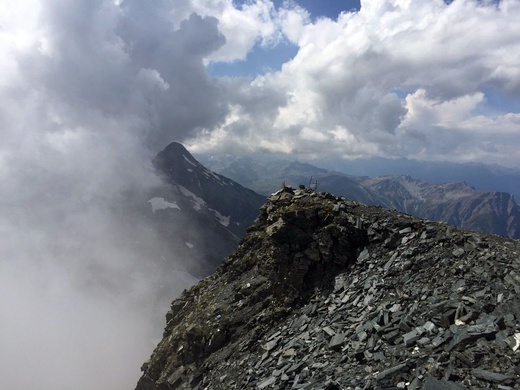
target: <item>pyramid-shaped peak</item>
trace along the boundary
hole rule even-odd
[[[185,147],[184,145],[178,142],[172,142],[162,151],[158,154],[157,158],[164,158],[168,160],[177,159],[182,159],[189,163],[196,165],[201,165],[191,154]]]

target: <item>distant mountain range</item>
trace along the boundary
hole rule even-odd
[[[513,238],[520,238],[520,209],[511,194],[504,192],[480,192],[463,182],[434,183],[401,175],[390,175],[373,178],[365,176],[357,176],[331,171],[308,164],[295,161],[261,161],[245,157],[231,159],[222,159],[208,158],[203,160],[207,165],[225,175],[258,192],[266,195],[277,190],[282,182],[295,187],[302,185],[309,186],[370,205],[376,205],[432,220],[439,221],[481,232],[498,234]]]
[[[456,182],[465,182],[480,192],[507,192],[514,195],[516,199],[520,199],[520,169],[480,163],[464,163],[442,162],[422,161],[404,158],[394,159],[372,157],[374,158],[363,158],[351,160],[331,159],[318,160],[312,164],[331,170],[336,170],[353,175],[374,177],[399,174],[410,176],[414,178],[435,183]]]
[[[512,195],[504,192],[479,192],[465,183],[459,182],[436,184],[415,179],[408,176],[385,176],[372,179],[360,180],[360,184],[380,197],[382,206],[400,211],[426,219],[445,222],[449,224],[483,232],[497,234],[513,238],[520,238],[520,210]]]
[[[311,166],[320,167],[325,170],[340,172],[354,176],[364,176],[375,177],[391,175],[403,175],[410,176],[416,179],[437,183],[456,182],[465,182],[480,192],[507,192],[514,195],[516,199],[520,199],[520,169],[480,163],[463,163],[422,161],[403,158],[393,159],[387,158],[373,157],[371,158],[361,158],[350,160],[335,158],[329,158],[307,161]],[[237,160],[236,156],[222,156],[196,155],[198,159],[209,168],[218,172],[228,168]],[[263,154],[255,154],[244,158],[264,165],[268,162],[275,166],[286,158],[282,156],[267,156]],[[282,165],[289,162],[285,161]]]

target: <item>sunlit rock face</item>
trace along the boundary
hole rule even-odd
[[[362,204],[329,194],[302,189],[284,188],[270,197],[244,238],[216,272],[179,296],[171,305],[163,338],[144,367],[136,390],[167,389],[299,388],[316,389],[376,389],[380,388],[433,389],[515,388],[520,370],[519,339],[520,300],[517,296],[520,286],[520,242],[496,236],[477,233]]]

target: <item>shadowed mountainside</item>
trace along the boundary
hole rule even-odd
[[[153,162],[156,171],[163,180],[163,184],[148,192],[142,214],[160,235],[164,246],[162,262],[169,263],[168,257],[173,256],[182,259],[189,273],[198,278],[208,276],[234,248],[245,233],[246,229],[254,220],[258,214],[259,209],[265,201],[265,197],[245,188],[232,180],[210,171],[202,165],[180,144],[173,142],[157,155]]]

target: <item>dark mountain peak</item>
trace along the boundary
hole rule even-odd
[[[227,178],[211,171],[194,158],[181,143],[173,142],[157,155],[153,162],[155,167],[161,176],[165,177],[168,182],[180,185],[199,197],[208,196],[208,187],[214,188],[219,186],[222,187],[240,185]]]
[[[162,151],[157,155],[165,155],[168,159],[173,160],[178,160],[179,162],[184,161],[189,164],[194,166],[201,165],[181,143],[176,142],[172,142]]]
[[[174,141],[169,144],[164,148],[163,152],[167,152],[168,153],[172,152],[179,153],[189,153],[182,143],[181,143]]]
[[[168,181],[174,181],[179,184],[182,185],[190,191],[198,196],[202,196],[199,180],[202,176],[211,176],[210,171],[208,170],[194,158],[182,144],[175,142],[171,142],[164,150],[159,153],[153,161],[154,166],[162,176],[167,178]]]
[[[245,238],[215,273],[184,293],[172,303],[164,335],[149,361],[143,365],[143,375],[137,386],[137,390],[210,388],[219,389],[246,388],[370,389],[395,388],[435,389],[446,388],[516,388],[518,383],[520,299],[516,293],[520,287],[520,242],[496,236],[477,233],[354,202],[325,193],[285,188],[271,196]]]
[[[245,188],[231,179],[211,171],[204,166],[191,155],[181,143],[173,142],[157,155],[153,162],[154,166],[166,183],[174,187],[185,195],[193,199],[197,208],[203,206],[208,210],[216,214],[229,230],[241,238],[247,227],[257,215],[259,207],[265,202],[265,197]]]

